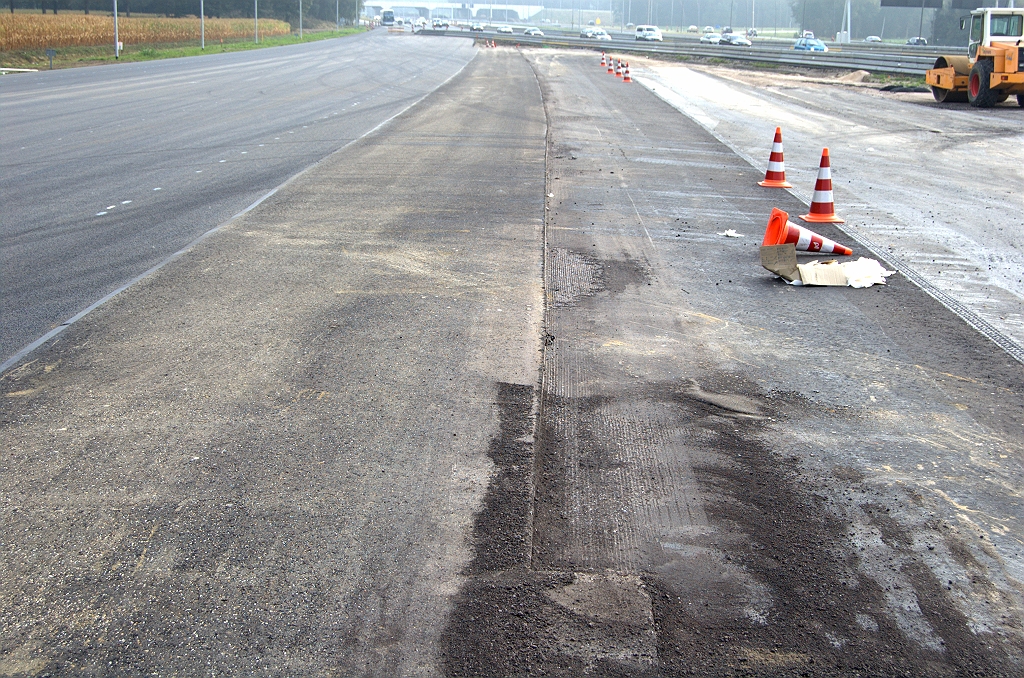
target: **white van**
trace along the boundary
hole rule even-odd
[[[663,37],[661,31],[657,26],[649,25],[637,25],[635,31],[635,40],[640,41],[663,41]]]

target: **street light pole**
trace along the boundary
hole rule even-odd
[[[302,0],[299,0],[299,35],[301,41],[303,33],[302,18]]]
[[[201,10],[201,49],[205,50],[205,19],[204,0],[200,0]]]
[[[258,43],[258,0],[254,0],[254,42]]]
[[[114,24],[114,37],[115,55],[115,59],[119,59],[120,47],[118,32],[118,15],[117,0],[113,0]]]

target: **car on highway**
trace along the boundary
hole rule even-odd
[[[799,38],[793,46],[793,49],[798,51],[819,52],[829,52],[828,47],[820,40],[809,38]]]
[[[514,32],[512,27],[505,25],[497,27],[496,33],[507,34],[511,34]]]
[[[612,40],[612,37],[603,29],[597,29],[592,32],[591,38],[598,40]]]
[[[927,46],[928,44],[927,39],[919,36],[910,38],[906,41],[906,45],[915,46]]]
[[[715,32],[715,28],[712,26],[708,25],[703,28],[701,32],[704,34],[713,33]]]
[[[725,44],[735,46],[747,47],[752,46],[752,42],[739,34],[733,33],[728,34],[724,34],[721,39],[720,44]]]
[[[700,37],[700,43],[705,44],[713,44],[718,45],[722,40],[722,35],[715,33],[706,33]]]
[[[635,31],[635,41],[663,41],[662,33],[658,27],[653,25],[637,25]]]
[[[543,37],[544,33],[540,29],[536,27],[528,27],[523,32],[524,35],[538,37]]]
[[[878,36],[870,35],[864,38],[864,42],[869,43],[881,43],[882,39]]]
[[[756,29],[752,28],[751,28],[746,31],[746,37],[748,38],[757,37],[758,33]]]
[[[579,32],[579,37],[588,39],[593,37],[593,35],[596,29],[592,27],[585,27]]]
[[[697,33],[699,28],[695,25],[690,25],[687,30],[687,32],[692,33]]]
[[[474,24],[470,27],[470,31],[477,32],[483,32],[484,28],[481,24]]]
[[[815,39],[815,35],[814,35],[813,31],[808,30],[804,30],[801,36],[803,38]]]

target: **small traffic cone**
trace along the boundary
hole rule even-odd
[[[628,62],[626,62],[625,67],[623,74],[623,82],[627,83],[632,82],[630,75]]]
[[[623,77],[622,74],[622,61],[618,60],[615,71],[615,76],[619,78]]]
[[[768,222],[762,246],[771,246],[792,243],[797,251],[818,252],[825,254],[852,255],[852,250],[820,235],[808,229],[788,221],[788,213],[774,207]]]
[[[783,154],[783,146],[782,141],[781,128],[777,127],[764,181],[758,182],[760,186],[775,188],[790,188],[793,186],[786,181]]]
[[[818,173],[809,213],[799,217],[803,220],[810,223],[844,223],[844,220],[835,214],[831,177],[829,153],[828,148],[824,148],[822,154]]]
[[[610,74],[614,74],[614,68],[613,59],[609,57],[607,65],[607,73]]]
[[[602,51],[601,64],[601,66],[605,66],[606,64],[606,59],[605,52]]]

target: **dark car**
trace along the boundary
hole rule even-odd
[[[917,46],[927,46],[928,43],[925,37],[913,37],[906,40],[906,45]]]
[[[727,45],[746,47],[752,46],[751,41],[740,35],[735,33],[731,33],[727,34],[723,34],[721,40],[720,44]]]

